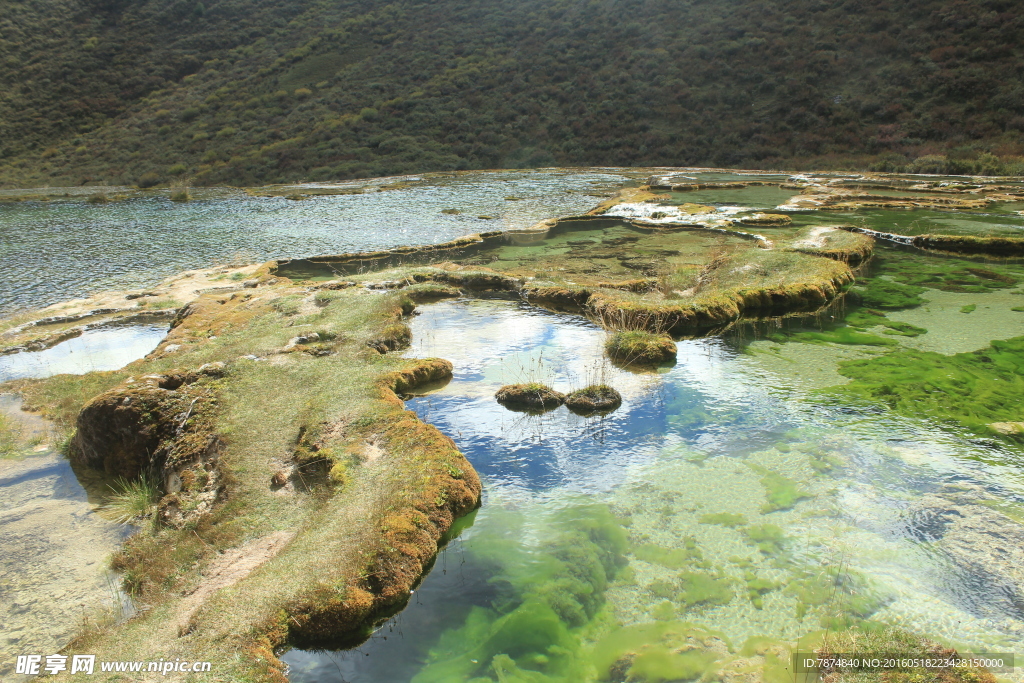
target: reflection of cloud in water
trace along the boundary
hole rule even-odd
[[[24,378],[41,378],[63,373],[82,374],[93,371],[115,370],[151,352],[167,334],[167,325],[138,325],[98,328],[84,332],[81,336],[67,340],[48,349],[36,352],[23,352],[0,357],[0,381]]]
[[[454,439],[491,485],[540,488],[562,485],[577,489],[604,490],[621,481],[627,467],[655,456],[663,441],[664,409],[657,376],[634,374],[611,366],[603,356],[604,333],[601,329],[576,316],[555,314],[507,301],[472,300],[424,307],[412,323],[414,343],[407,355],[415,357],[441,356],[455,364],[455,379],[443,389],[408,404]],[[509,411],[494,400],[494,393],[502,384],[541,381],[563,392],[597,382],[612,384],[623,396],[623,405],[609,416],[583,419],[563,407],[540,416]]]

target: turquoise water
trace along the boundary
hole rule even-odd
[[[342,652],[287,652],[292,682],[588,681],[609,680],[668,680],[659,671],[704,673],[754,665],[769,680],[794,680],[787,660],[794,643],[829,627],[893,625],[972,651],[1024,652],[1024,575],[1016,561],[999,550],[1024,544],[1024,452],[1010,444],[978,439],[965,431],[826,400],[817,390],[846,380],[836,373],[837,362],[880,353],[876,348],[769,341],[751,326],[729,336],[680,342],[677,364],[654,373],[634,373],[611,366],[603,359],[604,332],[585,320],[503,300],[463,300],[424,307],[412,321],[415,342],[407,355],[448,357],[456,367],[452,383],[407,405],[454,439],[484,479],[485,503],[445,551],[404,610],[358,649]],[[562,408],[538,417],[508,412],[493,401],[493,394],[505,382],[541,381],[563,391],[602,381],[623,394],[623,407],[605,418],[581,419]],[[1005,336],[1024,335],[1024,319],[998,331]],[[790,323],[796,331],[818,327],[810,320]],[[947,334],[935,326],[914,341]]]

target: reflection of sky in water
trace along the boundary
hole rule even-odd
[[[1013,651],[1024,641],[1021,564],[1012,559],[1024,536],[1020,526],[992,512],[993,501],[1010,505],[1024,520],[1024,459],[1018,449],[972,439],[950,428],[816,399],[763,354],[740,354],[731,343],[717,338],[680,342],[676,366],[655,375],[634,374],[608,365],[603,358],[604,332],[578,317],[545,312],[517,302],[473,300],[423,306],[413,322],[414,342],[409,357],[440,356],[455,363],[455,379],[442,389],[407,404],[454,439],[482,476],[486,498],[473,526],[447,548],[406,609],[359,649],[342,653],[288,652],[292,681],[406,681],[419,670],[442,630],[459,626],[471,605],[492,607],[493,541],[517,514],[532,520],[580,492],[631,517],[631,534],[670,549],[692,537],[715,567],[740,583],[749,568],[786,586],[837,562],[857,577],[859,594],[878,598],[874,619],[979,650]],[[741,590],[729,604],[693,608],[680,618],[725,632],[736,646],[751,636],[792,639],[820,629],[819,611],[796,617],[797,597],[781,588],[764,595],[764,609],[754,609]],[[492,399],[501,384],[540,380],[563,392],[600,380],[621,390],[624,406],[603,420],[575,418],[564,407],[540,417],[507,412]],[[646,623],[658,602],[645,587],[657,579],[673,580],[679,571],[633,560],[636,578],[613,587],[606,596],[621,623]],[[741,530],[700,522],[703,513],[743,513],[750,524],[778,524],[787,538],[787,560],[779,565],[747,544]],[[764,470],[790,478],[811,496],[788,509],[765,511]],[[824,454],[838,458],[836,469],[815,473],[809,463]],[[533,548],[539,541],[526,532],[519,544]],[[752,564],[735,565],[736,556]]]
[[[167,323],[159,325],[139,325],[96,328],[45,350],[36,352],[21,352],[0,357],[0,382],[23,378],[41,378],[59,374],[83,374],[87,372],[119,369],[130,362],[143,357],[153,350],[167,334]]]
[[[763,430],[766,414],[773,410],[770,396],[741,391],[708,399],[705,387],[717,385],[714,376],[732,352],[714,340],[681,341],[678,365],[666,374],[637,374],[614,367],[603,357],[604,331],[577,316],[551,313],[519,303],[478,300],[427,306],[413,321],[414,344],[407,354],[411,357],[441,356],[454,362],[454,380],[442,390],[410,401],[408,406],[454,439],[490,484],[543,488],[562,486],[578,490],[606,489],[622,481],[628,467],[651,460],[665,445],[680,439],[711,448],[745,439],[746,425],[753,421]],[[504,384],[539,381],[565,393],[593,383],[609,383],[623,394],[623,405],[609,416],[582,419],[563,407],[540,416],[510,411],[494,401],[494,393]]]

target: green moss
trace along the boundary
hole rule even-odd
[[[1009,310],[1016,312],[1024,312],[1024,306],[1021,306],[1017,307],[1013,307]]]
[[[570,393],[566,396],[565,404],[573,412],[581,415],[606,414],[612,412],[621,405],[622,398],[618,391],[608,385],[592,385]]]
[[[976,310],[977,306],[976,304],[968,304],[960,308],[960,312],[966,314],[971,313]]]
[[[542,412],[555,409],[563,404],[566,399],[565,395],[558,392],[545,385],[536,382],[524,383],[526,384],[505,385],[496,392],[495,399],[498,403],[510,409],[517,410],[525,410],[529,412]]]
[[[836,399],[847,401],[856,400],[880,403],[899,414],[916,418],[924,417],[947,423],[957,423],[977,432],[996,434],[988,425],[996,422],[1020,420],[1020,396],[1024,395],[1024,336],[1004,341],[993,341],[990,347],[976,351],[949,356],[933,352],[905,349],[875,358],[840,363],[839,373],[853,380],[848,384],[830,389],[826,393]]]
[[[615,360],[625,363],[648,364],[655,364],[675,359],[677,351],[675,344],[669,335],[654,333],[642,330],[617,331],[611,335],[606,344],[606,350],[609,356]]]
[[[702,524],[709,524],[720,525],[732,528],[744,525],[748,522],[743,514],[731,513],[714,513],[702,515],[698,521]]]

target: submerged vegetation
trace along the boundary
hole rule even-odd
[[[1004,341],[993,341],[990,347],[973,352],[948,355],[911,349],[902,349],[877,358],[841,363],[839,372],[853,381],[832,391],[836,397],[880,403],[899,414],[911,417],[926,417],[939,422],[954,421],[980,433],[1005,433],[993,427],[994,423],[1020,422],[1019,396],[1024,392],[1024,336]]]

